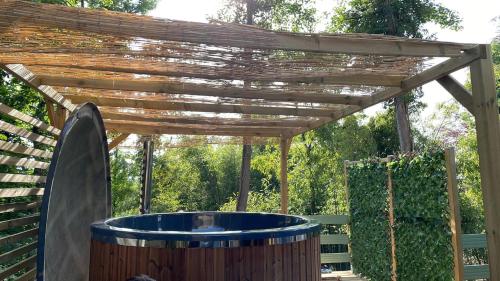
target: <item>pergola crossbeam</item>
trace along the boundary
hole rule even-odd
[[[112,111],[108,108],[101,108],[100,109],[103,118],[113,120],[121,120],[151,122],[155,122],[175,124],[211,125],[242,126],[267,127],[288,128],[307,127],[311,126],[313,122],[317,120],[316,118],[262,118],[258,119],[228,118],[214,117],[192,116],[163,115],[157,114],[152,115],[145,113],[128,113]]]
[[[437,79],[437,82],[444,88],[463,106],[472,114],[474,115],[474,111],[473,104],[472,95],[467,89],[451,76],[447,75]]]
[[[356,37],[313,34],[296,34],[284,32],[277,32],[258,29],[250,26],[241,26],[226,24],[209,24],[157,19],[149,17],[136,17],[121,13],[55,6],[12,0],[2,0],[0,7],[0,18],[5,24],[21,23],[60,28],[79,30],[83,32],[134,37],[138,36],[149,39],[197,43],[214,45],[261,49],[278,49],[282,50],[358,54],[401,56],[444,57],[461,56],[461,52],[471,46],[467,44],[448,43],[396,38],[389,40],[381,40],[375,36]]]
[[[88,89],[147,92],[158,93],[177,94],[201,96],[235,98],[258,99],[273,101],[302,102],[340,104],[345,104],[356,105],[365,102],[368,98],[367,96],[338,94],[310,93],[305,93],[306,91],[298,93],[269,89],[265,89],[233,87],[222,87],[218,88],[211,86],[204,86],[185,83],[160,81],[135,81],[131,80],[97,79],[43,75],[39,75],[38,78],[39,83],[52,86],[69,87]]]
[[[61,95],[51,87],[46,85],[42,85],[37,78],[37,76],[21,64],[0,64],[0,67],[12,75],[33,88],[52,101],[62,106],[72,112],[76,109],[76,106],[67,100]]]
[[[478,46],[470,50],[460,57],[455,58],[451,58],[424,71],[409,78],[402,81],[401,88],[392,88],[382,91],[371,96],[369,101],[365,101],[360,107],[347,106],[344,110],[337,112],[337,115],[331,118],[323,118],[315,123],[312,128],[316,128],[328,122],[335,121],[374,105],[391,99],[404,94],[427,83],[446,76],[451,73],[468,66],[474,61],[480,58],[483,55]],[[305,130],[298,130],[293,134],[297,135],[303,133]]]
[[[272,137],[278,137],[283,134],[287,134],[289,130],[284,129],[280,130],[273,127],[247,127],[225,126],[200,126],[188,125],[166,124],[147,122],[137,122],[113,120],[105,120],[105,125],[106,129],[114,132],[127,133],[137,133],[145,135],[164,134],[174,134],[197,135],[213,135],[236,136],[249,136]]]
[[[79,103],[88,102],[92,102],[99,106],[137,108],[161,110],[181,111],[202,112],[227,113],[266,115],[301,116],[312,117],[329,117],[334,116],[337,109],[320,109],[268,106],[260,106],[237,104],[239,105],[229,104],[183,102],[154,100],[131,98],[107,97],[71,95],[68,94],[67,97],[74,102]]]

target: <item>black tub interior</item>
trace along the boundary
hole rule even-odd
[[[125,228],[143,231],[175,231],[198,232],[241,231],[271,229],[299,225],[307,222],[306,220],[299,217],[270,214],[248,213],[177,213],[175,214],[158,214],[143,216],[127,217],[110,220],[106,224],[112,227]]]

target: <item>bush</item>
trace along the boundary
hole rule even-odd
[[[352,265],[355,271],[374,281],[389,281],[391,278],[391,253],[389,231],[389,223],[387,219],[388,210],[387,195],[387,169],[384,164],[378,162],[368,161],[363,161],[348,168],[349,204],[352,224],[351,225],[351,231]]]

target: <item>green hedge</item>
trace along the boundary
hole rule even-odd
[[[364,275],[374,281],[389,281],[391,276],[391,254],[389,230],[389,224],[387,220],[388,209],[387,198],[387,169],[385,165],[377,162],[369,161],[364,161],[349,167],[348,172],[349,195],[351,222],[351,242],[352,264],[355,271]]]
[[[389,169],[392,176],[393,195],[395,222],[394,229],[396,248],[397,272],[398,280],[410,281],[433,280],[445,281],[453,280],[453,253],[449,223],[449,210],[447,188],[447,176],[443,151],[438,151],[412,155],[400,156],[388,163],[382,163],[371,160],[364,161],[348,166],[348,180],[351,221],[352,264],[355,271],[374,281],[382,281],[391,280],[391,254],[387,180]]]
[[[447,189],[447,177],[444,153],[440,152],[426,152],[419,155],[407,156],[401,156],[388,164],[392,174],[395,222],[396,257],[397,261],[397,275],[399,280],[441,280],[445,281],[453,280],[453,249],[451,243],[451,233],[449,225],[449,207]]]

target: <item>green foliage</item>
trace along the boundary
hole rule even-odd
[[[81,7],[83,1],[84,7],[89,8],[100,9],[104,9],[114,11],[145,14],[156,7],[158,0],[82,0],[36,0],[32,2],[37,2],[53,4],[57,4],[74,7]]]
[[[245,24],[247,23],[248,14],[252,15],[253,23],[261,27],[273,30],[283,30],[297,32],[310,32],[314,30],[316,20],[315,16],[316,12],[315,5],[315,0],[229,0],[225,0],[225,4],[222,9],[218,11],[216,18],[221,21]]]
[[[451,243],[451,233],[449,225],[449,210],[447,188],[447,176],[443,151],[435,152],[425,152],[418,155],[409,155],[401,156],[388,164],[392,177],[393,195],[395,222],[395,235],[397,267],[397,276],[402,280],[453,280],[453,251]]]
[[[395,230],[396,244],[397,274],[399,280],[440,280],[444,281],[453,280],[453,250],[451,244],[451,235],[448,223],[430,223],[426,222],[402,223],[396,223]]]
[[[258,192],[250,191],[249,193],[247,211],[250,212],[268,212],[275,213],[279,212],[280,208],[280,196],[279,192],[271,191],[264,191]],[[220,211],[235,211],[236,207],[237,200],[237,196],[235,195],[227,202],[220,207]]]
[[[435,152],[425,152],[419,155],[403,155],[385,165],[376,160],[366,160],[350,166],[348,170],[348,178],[351,220],[352,263],[355,270],[374,281],[391,280],[391,255],[389,235],[390,231],[388,207],[388,172],[390,172],[392,180],[395,224],[393,228],[395,235],[397,270],[398,280],[453,280],[453,253],[449,223],[449,211],[447,189],[447,176],[443,151]]]
[[[440,152],[425,152],[415,156],[401,156],[388,164],[392,174],[394,205],[394,211],[396,215],[396,219],[413,221],[421,219],[428,220],[438,220],[447,222],[449,218],[448,211],[447,177],[445,164],[444,153]]]
[[[140,166],[134,163],[134,155],[117,149],[110,155],[111,168],[110,166],[111,173],[112,191],[112,204],[113,216],[122,216],[135,214],[139,214],[140,201],[139,203],[140,195],[140,169],[139,171]]]
[[[387,169],[385,165],[376,161],[367,160],[350,166],[348,170],[349,202],[351,221],[351,235],[350,239],[351,243],[352,263],[354,269],[358,272],[374,281],[385,281],[391,280],[391,253],[389,231],[389,224],[387,219],[388,207],[387,199],[388,195],[387,188]]]
[[[348,32],[378,34],[382,34],[414,38],[428,38],[433,36],[423,26],[428,23],[434,23],[439,25],[444,28],[449,28],[456,30],[460,28],[460,19],[457,13],[431,0],[351,0],[338,7],[332,20],[330,29],[341,32]]]

